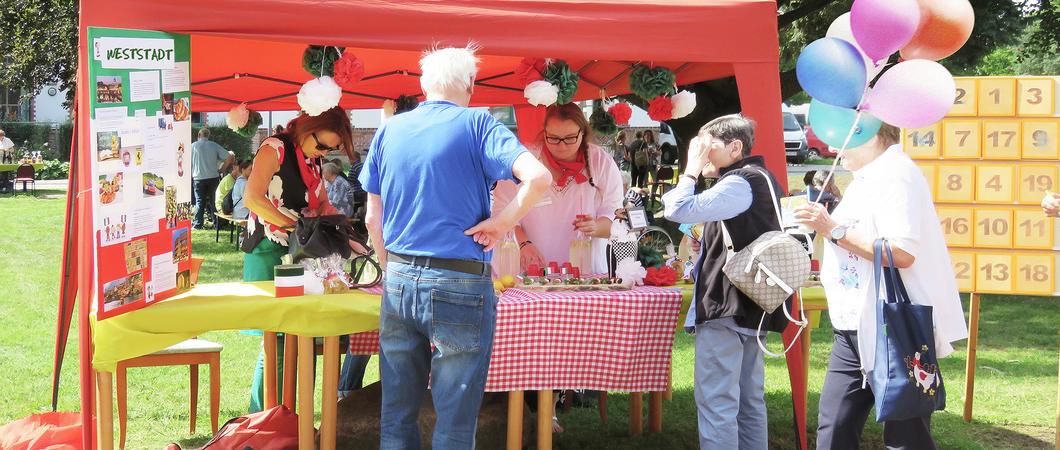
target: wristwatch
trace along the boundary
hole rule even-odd
[[[839,241],[845,238],[847,233],[848,225],[838,225],[829,232],[829,238],[833,244],[838,245],[838,241]]]

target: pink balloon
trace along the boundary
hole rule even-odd
[[[851,28],[860,48],[875,62],[883,60],[906,45],[912,38],[916,32],[921,20],[920,8],[916,0],[855,0],[851,9]]]
[[[862,108],[887,123],[902,128],[918,128],[930,125],[942,119],[952,107],[956,94],[956,87],[952,76],[946,68],[936,62],[928,60],[911,60],[899,63],[885,72],[866,96],[866,101]]]

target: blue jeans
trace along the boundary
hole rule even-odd
[[[496,315],[496,300],[487,264],[483,274],[474,275],[452,271],[413,266],[390,262],[388,266],[380,317],[380,365],[383,390],[381,416],[381,449],[421,449],[417,417],[430,379],[431,394],[437,415],[431,447],[437,450],[474,448],[476,429],[492,347]]]
[[[209,220],[215,220],[215,193],[220,181],[219,177],[214,178],[193,180],[193,195],[196,206],[193,222],[194,227],[202,227],[204,222],[204,213]]]

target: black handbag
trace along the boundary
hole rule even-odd
[[[340,255],[344,259],[349,259],[354,251],[350,245],[350,240],[361,242],[367,241],[354,228],[348,217],[342,214],[313,217],[305,217],[299,218],[294,232],[289,239],[289,253],[295,263],[307,258],[321,258],[336,254]]]

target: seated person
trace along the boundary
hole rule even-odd
[[[235,220],[246,220],[249,215],[249,210],[246,206],[244,201],[246,184],[252,170],[253,160],[244,160],[235,165],[237,174],[237,177],[232,188],[232,200],[233,208],[232,215]]]

